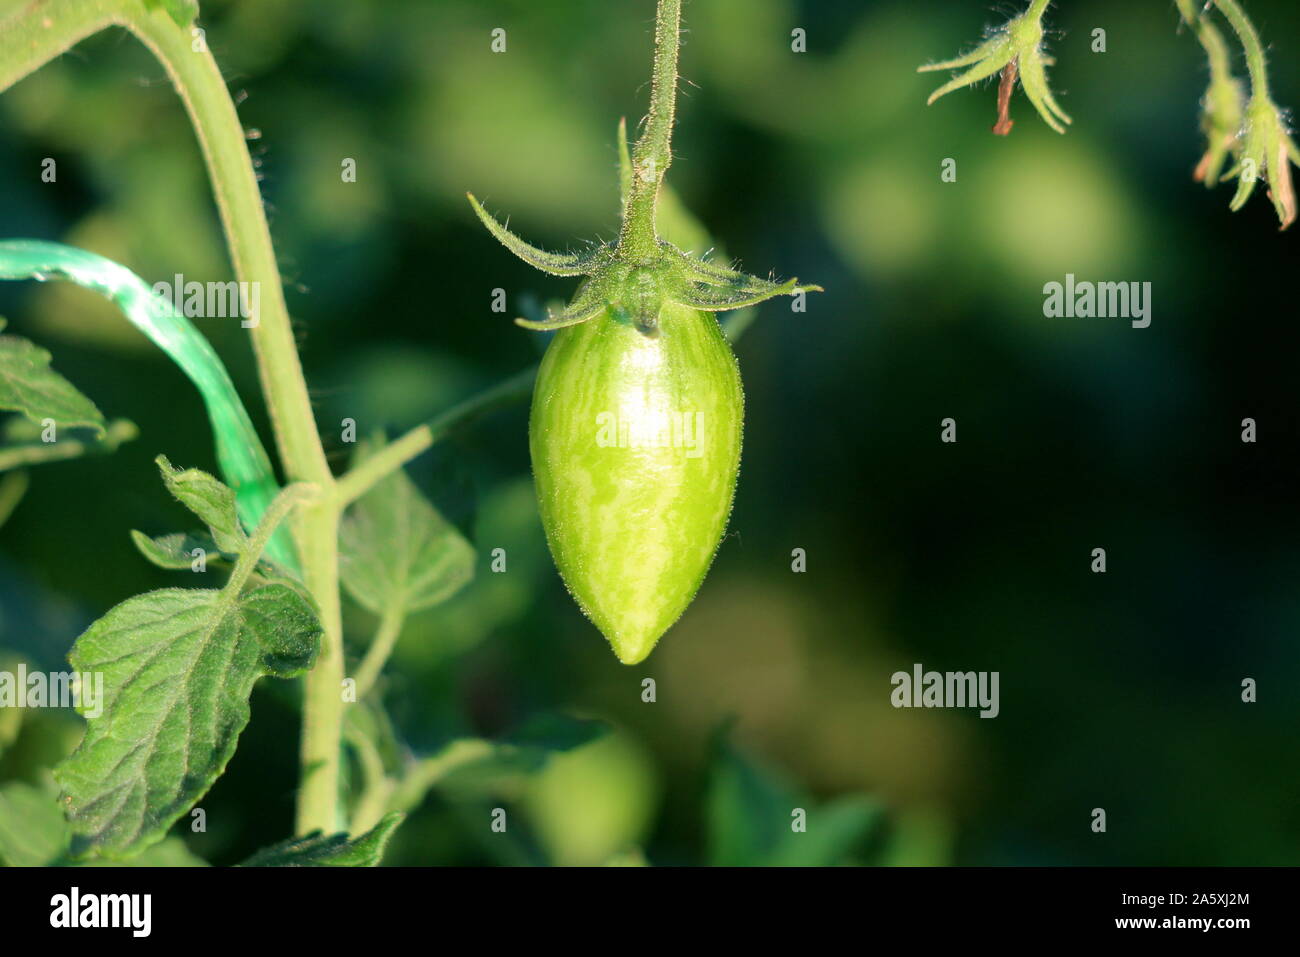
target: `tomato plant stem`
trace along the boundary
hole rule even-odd
[[[1227,44],[1222,34],[1201,12],[1198,6],[1198,0],[1177,0],[1177,5],[1183,19],[1193,30],[1207,55],[1211,76],[1228,76],[1231,72],[1231,62]]]
[[[261,312],[250,331],[283,469],[290,480],[311,482],[321,489],[320,501],[298,512],[294,528],[306,585],[316,602],[324,630],[318,662],[306,679],[301,752],[302,774],[297,817],[297,830],[334,832],[340,827],[338,794],[343,707],[341,687],[344,669],[338,577],[338,512],[333,493],[334,480],[319,439],[284,298],[280,275],[245,134],[221,74],[200,33],[180,28],[161,8],[146,9],[137,2],[123,4],[125,25],[154,53],[166,70],[185,105],[204,156],[237,278],[260,287]]]
[[[675,115],[680,39],[681,0],[659,0],[656,22],[655,52],[650,109],[643,132],[633,151],[633,178],[624,214],[619,248],[633,259],[651,260],[657,252],[655,214],[658,192],[672,159],[671,141]]]
[[[352,813],[352,825],[355,832],[364,833],[376,825],[383,816],[391,799],[396,782],[386,774],[382,756],[371,738],[353,728],[345,729],[345,736],[357,759],[361,769],[362,788]]]
[[[112,24],[126,24],[125,11],[128,6],[138,6],[138,0],[129,4],[124,0],[65,0],[56,4],[44,4],[37,17],[28,9],[0,12],[0,92],[64,52],[83,39]]]
[[[224,588],[237,595],[255,569],[273,534],[283,520],[298,506],[319,496],[318,487],[305,483],[293,483],[278,493],[270,504],[244,550],[240,555]]]
[[[355,694],[358,701],[365,697],[373,687],[383,667],[389,658],[399,636],[406,619],[405,608],[400,604],[387,607],[382,614],[378,628],[356,673],[355,684]]]

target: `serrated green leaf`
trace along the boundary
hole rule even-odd
[[[265,673],[287,678],[302,673],[313,663],[322,631],[313,609],[295,589],[274,583],[239,595],[229,590],[164,589],[131,598],[109,611],[77,640],[69,657],[74,671],[103,676],[102,714],[87,717],[86,734],[74,753],[55,770],[74,830],[73,855],[131,856],[160,839],[169,826],[197,802],[224,770],[249,719],[248,700],[254,683]]]
[[[378,867],[391,835],[404,819],[404,814],[393,812],[388,814],[372,829],[360,837],[351,838],[345,833],[327,835],[317,832],[303,837],[291,839],[258,851],[239,866],[254,867],[290,867],[313,866]]]
[[[263,651],[262,663],[268,674],[283,678],[297,677],[309,670],[314,663],[319,647],[319,639],[322,629],[314,609],[302,593],[286,583],[272,583],[245,592],[237,602],[238,612]]]
[[[143,556],[152,563],[167,570],[192,570],[196,558],[193,554],[195,549],[203,549],[206,561],[214,564],[218,562],[231,563],[235,556],[222,552],[210,538],[182,533],[174,533],[155,537],[151,537],[133,529],[130,534],[132,541]]]
[[[340,573],[343,586],[358,603],[377,614],[398,609],[410,613],[433,606],[450,598],[474,577],[475,548],[432,505],[400,468],[375,486],[349,509],[340,527]],[[359,454],[363,459],[370,446]]]
[[[203,549],[207,569],[228,568],[236,563],[238,555],[221,550],[210,535],[199,533],[174,533],[158,536],[150,536],[133,529],[129,534],[138,551],[151,563],[166,570],[194,572],[195,549]],[[281,583],[300,591],[304,590],[300,582],[263,555],[250,577],[250,581],[258,583]]]
[[[236,554],[242,551],[247,540],[238,518],[235,492],[210,474],[197,469],[176,469],[165,456],[160,455],[156,460],[167,488],[176,498],[208,526],[220,550]]]
[[[53,793],[20,781],[12,781],[0,787],[0,860],[7,866],[44,866],[54,863],[63,855],[69,839],[67,823]]]
[[[0,335],[0,409],[20,412],[33,422],[40,423],[45,419],[53,419],[59,428],[93,428],[101,436],[105,434],[105,421],[103,415],[90,399],[50,367],[51,354],[27,340],[10,335]]]

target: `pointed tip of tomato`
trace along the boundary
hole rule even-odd
[[[669,616],[666,609],[659,609],[651,614],[644,614],[644,605],[641,612],[612,611],[608,608],[598,612],[589,603],[579,600],[580,607],[606,640],[620,663],[630,666],[640,664],[648,658],[663,637],[677,621],[686,603]]]
[[[631,666],[643,662],[650,654],[661,636],[662,632],[650,638],[640,637],[633,639],[607,636],[617,658],[622,664]]]

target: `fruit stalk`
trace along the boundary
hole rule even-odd
[[[681,0],[660,0],[656,20],[655,52],[650,107],[643,134],[635,145],[632,158],[634,174],[627,199],[620,239],[620,249],[636,259],[650,260],[656,253],[657,235],[655,219],[658,193],[672,160],[671,141],[675,116],[680,40]]]

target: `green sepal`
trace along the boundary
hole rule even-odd
[[[1041,21],[1044,4],[1036,14],[1032,9],[1014,18],[996,30],[974,50],[954,59],[924,65],[918,68],[918,72],[967,69],[934,91],[927,100],[927,106],[951,92],[974,84],[1009,70],[1003,81],[1009,84],[1017,78],[1028,99],[1045,122],[1058,133],[1064,133],[1072,120],[1059,105],[1047,81],[1046,68],[1054,62],[1045,52],[1042,44],[1044,32]],[[1009,132],[1009,121],[1004,128],[994,128],[1001,133]]]
[[[552,253],[529,244],[512,232],[485,210],[472,193],[466,193],[477,216],[498,241],[523,261],[544,272],[563,277],[587,275],[599,267],[603,248],[587,255]]]

